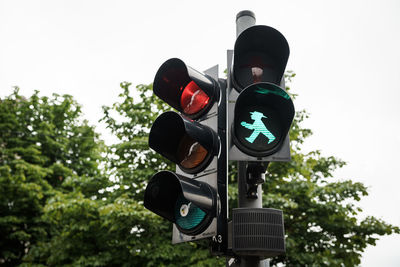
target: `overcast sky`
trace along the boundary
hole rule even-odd
[[[36,88],[42,95],[61,94],[71,94],[82,104],[85,117],[95,126],[101,117],[101,105],[110,105],[118,99],[120,81],[128,81],[134,84],[151,83],[158,68],[168,58],[179,57],[195,69],[204,70],[216,64],[220,65],[221,77],[226,65],[226,49],[233,49],[235,38],[235,21],[237,12],[248,9],[256,13],[257,23],[277,28],[288,40],[291,51],[287,67],[297,74],[292,84],[292,92],[299,95],[295,103],[296,110],[305,109],[312,115],[303,125],[312,129],[314,134],[305,145],[305,151],[320,149],[325,156],[334,155],[346,161],[348,165],[336,172],[335,178],[364,182],[368,187],[370,195],[360,202],[364,212],[362,216],[373,215],[395,225],[400,225],[400,179],[399,175],[400,123],[400,55],[400,1],[377,0],[373,1],[231,1],[151,1],[104,1],[94,0],[82,1],[70,0],[66,1],[0,0],[0,97],[10,94],[13,86],[19,86],[23,95],[30,96]],[[364,253],[362,266],[400,266],[400,236],[385,237]],[[104,133],[104,138],[108,138],[102,126],[98,126],[98,130]]]

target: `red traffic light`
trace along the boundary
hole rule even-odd
[[[178,111],[193,119],[197,119],[208,112],[212,105],[219,98],[219,85],[213,78],[197,71],[188,66],[181,60],[177,58],[172,58],[163,63],[156,74],[153,85],[153,90],[156,95]]]
[[[206,107],[209,102],[210,98],[194,81],[190,81],[183,90],[181,96],[181,105],[184,114],[191,115],[198,113],[204,108]]]

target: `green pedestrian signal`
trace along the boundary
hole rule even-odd
[[[257,83],[246,88],[238,96],[234,110],[234,117],[232,129],[233,131],[232,137],[234,143],[239,150],[253,157],[260,158],[271,155],[279,150],[284,142],[294,115],[294,109],[292,101],[286,92],[278,86],[271,83],[266,82],[262,83]]]
[[[262,120],[262,118],[267,118],[263,113],[257,111],[251,112],[250,111],[251,117],[251,119],[255,122],[252,124],[247,123],[244,121],[241,122],[241,125],[246,128],[252,130],[254,130],[252,134],[249,137],[245,138],[248,142],[253,143],[256,138],[261,134],[263,134],[268,140],[268,144],[269,144],[275,140],[275,136],[269,131],[265,125]]]
[[[290,161],[289,132],[295,113],[292,99],[285,89],[284,74],[290,51],[288,43],[284,36],[274,28],[262,25],[256,25],[247,28],[237,37],[233,51],[228,54],[228,78],[231,82],[228,91],[228,118],[229,150],[228,154],[229,160],[248,161]]]

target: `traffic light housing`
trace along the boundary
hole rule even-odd
[[[172,58],[163,63],[156,73],[153,85],[153,93],[180,113],[169,111],[161,114],[154,122],[149,134],[149,147],[176,164],[176,172],[160,171],[151,178],[145,190],[144,204],[146,208],[173,223],[173,231],[172,242],[177,243],[212,237],[214,242],[214,251],[218,254],[226,250],[227,238],[226,222],[227,218],[227,182],[226,128],[225,111],[226,80],[218,79],[218,66],[214,67],[202,73],[188,66],[181,60],[177,58]]]
[[[263,25],[257,25],[249,28],[242,32],[238,37],[235,43],[234,51],[233,74],[232,80],[236,90],[241,91],[250,85],[260,82],[270,82],[279,85],[282,79],[289,56],[289,46],[284,36],[278,31],[271,27]]]
[[[232,135],[235,144],[240,150],[248,155],[256,157],[265,157],[273,154],[281,148],[287,134],[293,118],[294,110],[290,97],[284,90],[272,83],[264,83],[264,82],[248,86],[247,88],[240,93],[235,105],[233,127],[234,131]]]
[[[191,174],[195,174],[205,169],[210,163],[213,158],[218,153],[219,147],[218,135],[213,129],[196,121],[191,120],[177,113],[170,111],[162,114],[156,119],[151,129],[149,136],[149,146],[169,160],[177,164],[180,169],[186,173]]]
[[[284,79],[284,73],[289,55],[289,46],[284,36],[274,28],[262,25],[257,25],[246,29],[239,35],[235,43],[234,52],[228,50],[228,81],[228,103],[229,159],[243,161],[290,161],[290,153],[288,133],[295,114],[293,102],[285,90]]]
[[[180,232],[189,235],[195,235],[202,232],[211,222],[214,216],[216,211],[214,207],[217,205],[217,193],[209,184],[185,177],[170,171],[161,171],[154,175],[147,186],[144,199],[145,207],[164,218],[174,223]]]
[[[285,90],[284,74],[289,54],[289,46],[284,36],[274,28],[262,25],[249,27],[241,32],[235,43],[234,51],[228,51],[228,85],[227,90],[228,112],[227,127],[229,144],[228,149],[229,160],[241,161],[238,165],[238,176],[239,192],[242,204],[239,200],[239,208],[232,209],[232,252],[239,256],[261,259],[279,255],[285,252],[285,239],[283,219],[283,212],[279,210],[262,208],[261,184],[265,181],[265,172],[269,162],[276,161],[290,161],[289,130],[295,114],[294,106],[290,96]]]
[[[195,119],[199,118],[209,111],[216,99],[218,99],[220,91],[217,81],[211,77],[203,74],[186,65],[183,61],[177,58],[173,58],[166,61],[159,69],[155,77],[153,85],[153,90],[156,95],[178,111],[190,118]]]

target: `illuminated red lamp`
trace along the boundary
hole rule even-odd
[[[177,58],[172,58],[163,63],[156,74],[153,85],[153,92],[161,99],[180,112],[192,119],[197,119],[209,111],[213,103],[219,98],[219,86],[217,82],[209,76],[199,72],[186,65],[183,61]]]
[[[209,102],[210,98],[194,81],[191,81],[183,90],[181,96],[181,106],[183,110],[183,112],[187,115],[191,115],[195,114],[199,112],[206,107]]]

